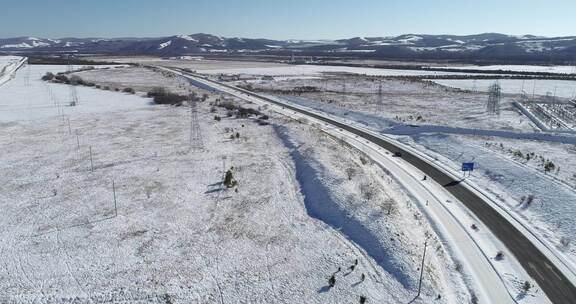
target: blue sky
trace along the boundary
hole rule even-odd
[[[0,0],[0,37],[33,36],[50,38],[75,37],[151,37],[202,32],[225,36],[283,39],[320,39],[343,38],[358,36],[384,36],[408,33],[431,34],[471,34],[487,32],[498,32],[510,34],[531,34],[549,36],[576,35],[576,1],[572,0],[427,0],[405,0],[401,1],[369,0],[183,0]]]

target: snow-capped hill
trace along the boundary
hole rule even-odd
[[[188,35],[181,35],[177,36],[177,38],[182,39],[189,41],[198,42],[198,40]]]
[[[20,37],[18,38],[0,39],[0,49],[27,49],[43,47],[48,47],[56,43],[49,39],[41,39],[33,37]]]
[[[461,36],[449,35],[406,34],[393,37],[386,36],[378,37],[358,37],[335,40],[300,40],[296,39],[286,40],[259,39],[239,37],[229,38],[202,33],[153,38],[121,38],[117,39],[77,38],[48,39],[33,37],[23,37],[0,39],[0,50],[4,52],[22,53],[35,52],[67,52],[99,54],[116,54],[165,55],[172,56],[219,52],[234,53],[261,53],[285,55],[304,53],[308,56],[343,56],[366,57],[384,59],[401,59],[405,58],[416,59],[464,59],[469,60],[548,61],[552,58],[563,61],[576,61],[576,37],[542,37],[531,35],[514,36],[495,33],[488,33]]]

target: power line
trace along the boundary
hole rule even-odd
[[[383,98],[382,85],[382,81],[379,82],[378,95],[377,108],[379,113],[383,111]]]

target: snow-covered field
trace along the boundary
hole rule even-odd
[[[0,169],[0,223],[0,303],[226,303],[357,303],[362,295],[371,303],[409,302],[416,293],[423,239],[431,230],[430,225],[395,181],[373,164],[362,160],[363,156],[324,134],[271,114],[271,122],[285,127],[262,126],[250,119],[227,118],[224,110],[217,108],[215,113],[207,103],[199,104],[199,121],[204,147],[203,151],[191,151],[189,145],[190,112],[187,107],[153,106],[149,100],[135,95],[78,87],[79,106],[67,108],[69,87],[38,80],[47,71],[64,71],[64,66],[31,66],[20,70],[15,78],[0,89]],[[469,295],[462,277],[444,251],[443,245],[433,235],[425,263],[423,295],[416,303],[444,302],[466,303]],[[148,74],[132,78],[134,70],[125,73],[108,70],[79,73],[96,80],[100,72],[125,85],[131,77],[130,85],[146,87],[154,84]],[[232,170],[239,187],[227,189],[220,184],[227,169]],[[333,288],[326,285],[333,274],[337,282]],[[159,75],[159,86],[169,83]],[[214,114],[223,117],[221,121],[214,120]],[[240,138],[230,139],[237,132]]]
[[[472,273],[475,279],[481,282],[482,298],[489,303],[504,303],[510,295],[514,298],[513,302],[542,303],[547,303],[538,287],[534,288],[529,292],[522,288],[527,275],[520,265],[511,258],[504,263],[500,261],[485,263],[489,256],[498,250],[502,250],[502,245],[489,233],[475,233],[486,229],[477,227],[476,232],[468,233],[465,228],[472,224],[479,224],[477,219],[459,204],[451,204],[455,200],[451,195],[447,195],[443,185],[421,181],[422,173],[407,164],[401,165],[403,161],[398,158],[391,157],[389,152],[381,151],[379,147],[359,139],[354,134],[326,125],[322,122],[310,117],[303,116],[281,106],[271,105],[266,100],[247,95],[239,91],[219,85],[214,85],[218,89],[232,94],[238,97],[275,110],[280,113],[315,126],[368,154],[377,163],[391,172],[402,184],[420,203],[420,209],[433,218],[442,235],[450,239],[449,243],[456,247],[458,258],[462,258],[469,269],[473,269]],[[286,103],[280,98],[267,96],[281,103]],[[206,83],[211,83],[196,77],[191,77],[198,81]],[[327,115],[322,111],[317,111],[318,115]],[[477,246],[481,248],[481,252],[474,251]],[[504,291],[501,282],[507,286]],[[491,274],[495,269],[499,274]],[[456,217],[457,223],[452,222]]]
[[[554,96],[566,98],[576,98],[576,81],[556,80],[525,80],[501,79],[497,81],[500,85],[503,93],[520,95],[523,91],[530,95],[534,94],[544,96],[548,94]],[[449,87],[478,92],[489,92],[489,86],[496,82],[493,80],[485,80],[457,79],[455,80],[432,80],[437,83]]]
[[[76,88],[79,98],[79,103],[83,106],[75,107],[69,106],[71,99],[69,86],[39,81],[48,70],[54,73],[66,71],[66,66],[53,66],[29,65],[20,69],[17,77],[0,87],[0,121],[13,121],[24,120],[35,121],[39,119],[56,116],[98,113],[107,112],[111,107],[120,110],[127,110],[146,106],[147,102],[143,102],[142,98],[137,96],[93,89],[79,86]]]
[[[132,88],[138,92],[149,92],[152,88],[159,87],[164,87],[174,92],[184,94],[187,90],[182,88],[182,83],[172,78],[159,78],[159,74],[149,69],[137,67],[125,67],[127,68],[103,69],[98,69],[80,72],[74,74],[80,77],[85,81],[92,82],[103,86],[127,88],[127,87]]]
[[[220,74],[242,74],[251,75],[284,76],[302,76],[319,75],[323,73],[346,73],[375,76],[425,76],[448,75],[467,75],[464,73],[444,72],[438,71],[411,70],[384,69],[359,67],[334,66],[322,65],[286,65],[288,66],[274,67],[250,68],[226,68],[205,70],[200,68],[196,69],[199,73],[211,75]]]
[[[503,97],[501,104],[501,112],[499,116],[486,113],[487,95],[480,93],[469,93],[442,87],[431,82],[392,80],[375,81],[369,78],[359,77],[328,77],[321,79],[294,79],[286,81],[264,81],[250,83],[255,90],[277,95],[279,90],[289,91],[299,87],[310,86],[318,88],[319,92],[314,92],[298,94],[285,94],[290,99],[308,99],[320,101],[308,106],[321,107],[329,112],[338,112],[344,115],[355,115],[359,113],[364,113],[355,117],[358,119],[375,121],[384,119],[378,123],[384,123],[389,126],[399,123],[422,125],[438,125],[455,127],[489,129],[494,130],[508,130],[531,131],[536,128],[527,117],[519,114],[512,104],[513,98]],[[381,89],[382,93],[380,98],[378,93]]]
[[[543,73],[566,74],[576,74],[576,66],[546,66],[524,65],[489,65],[487,66],[461,66],[431,67],[431,69],[436,69],[440,70],[448,68],[449,69],[453,69],[474,70],[490,72],[491,71],[502,71],[525,72]]]
[[[478,127],[478,136],[468,136],[444,134],[440,130],[416,132],[410,136],[398,137],[405,142],[441,161],[448,167],[458,171],[463,161],[475,161],[479,167],[477,172],[471,179],[485,191],[498,197],[500,205],[525,224],[539,237],[566,257],[568,261],[576,265],[576,252],[572,244],[576,228],[572,219],[576,216],[573,206],[576,196],[574,188],[576,175],[576,151],[573,144],[514,139],[512,135],[499,138],[483,135],[482,129],[490,129],[491,122],[487,119],[482,126],[482,119],[466,127],[473,128]],[[387,101],[380,107],[382,112],[374,111],[374,106],[357,99],[355,106],[348,95],[346,106],[340,102],[315,101],[308,98],[289,96],[283,96],[284,99],[362,124],[380,132],[386,132],[399,121],[390,119],[388,111],[394,111],[395,107]],[[454,124],[458,111],[471,114],[475,111],[456,103],[455,107],[464,107],[459,110],[453,109],[450,103],[440,103],[438,107],[438,116],[443,114],[449,125]],[[417,114],[427,106],[426,96],[411,98],[412,113]],[[523,155],[534,152],[535,156],[528,162],[515,157],[516,151],[521,151]],[[556,166],[550,173],[545,175],[543,165],[546,160],[552,161]],[[522,121],[528,120],[511,109],[502,108]],[[477,94],[460,92],[463,99]],[[535,199],[526,206],[526,201],[531,194]],[[498,119],[512,119],[502,115]],[[482,109],[479,104],[477,111],[481,113]],[[531,130],[527,127],[524,132]]]

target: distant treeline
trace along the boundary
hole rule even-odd
[[[364,64],[325,62],[315,62],[310,64],[319,65],[339,66],[356,67],[363,67],[389,69],[410,70],[437,72],[468,73],[469,74],[487,74],[510,75],[536,76],[539,77],[563,77],[561,78],[567,77],[576,79],[576,74],[564,74],[544,72],[517,71],[497,70],[483,70],[460,68],[438,67],[440,68],[430,68],[426,66],[408,65],[377,65],[372,64],[368,65]]]
[[[294,50],[269,50],[260,52],[260,55],[269,55],[281,56],[288,58],[293,55],[302,58],[308,57],[325,58],[337,58],[376,60],[419,61],[439,62],[444,61],[483,65],[500,64],[515,64],[536,65],[540,64],[561,65],[570,65],[576,63],[576,52],[568,50],[542,54],[540,53],[529,53],[512,49],[510,50],[499,49],[474,51],[453,52],[437,51],[433,50],[427,51],[413,51],[401,46],[392,46],[375,50],[374,52],[358,53],[330,51],[321,46],[316,49],[301,50],[295,53]]]
[[[113,65],[118,64],[113,62],[95,61],[88,60],[80,58],[68,58],[64,57],[44,56],[28,56],[28,63],[32,65],[65,65],[69,64],[76,65]]]
[[[502,75],[410,75],[388,76],[384,76],[384,78],[403,79],[468,79],[506,79],[529,80],[537,79],[540,80],[559,80],[576,81],[576,76],[560,75],[557,74],[549,76],[543,75],[507,75]]]

